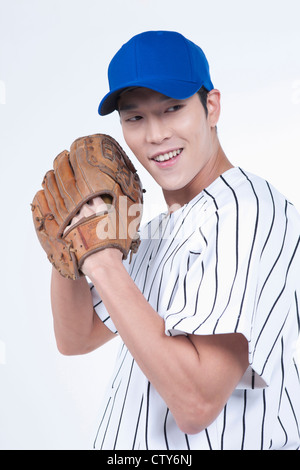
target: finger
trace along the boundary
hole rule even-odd
[[[41,232],[56,234],[58,227],[57,221],[55,219],[54,215],[52,214],[46,198],[44,190],[39,190],[36,194],[31,205],[34,224],[36,230],[38,234]],[[42,235],[39,235],[40,241]]]
[[[72,219],[64,231],[64,233],[68,230],[74,225],[78,223],[79,221],[83,219],[91,216],[94,214],[94,210],[91,208],[89,204],[86,204],[82,206],[80,210]]]
[[[115,175],[127,169],[120,166],[120,160],[122,157],[115,144],[112,144],[112,138],[100,134],[96,134],[75,140],[71,146],[70,151],[70,160],[75,173],[75,177],[79,184],[88,185],[90,193],[99,194],[103,193],[103,188],[113,191],[116,183]]]
[[[94,198],[90,201],[89,202],[89,206],[96,214],[100,212],[107,211],[107,206],[106,204],[100,196]]]
[[[44,189],[46,198],[50,209],[58,223],[58,224],[62,224],[65,219],[68,215],[68,210],[67,210],[63,199],[59,190],[55,176],[53,170],[51,170],[46,173],[42,185]]]
[[[66,207],[70,213],[75,207],[84,199],[85,195],[80,192],[77,187],[73,170],[70,163],[69,156],[69,152],[63,151],[55,158],[54,163],[54,170],[55,176],[59,190],[64,200]]]
[[[104,202],[101,197],[95,197],[87,203],[82,206],[80,210],[73,218],[64,231],[64,233],[68,230],[73,226],[82,220],[82,219],[87,218],[100,213],[103,212],[107,211],[107,206]]]

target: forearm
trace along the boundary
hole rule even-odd
[[[238,334],[232,334],[201,336],[189,335],[169,336],[165,335],[165,325],[164,321],[148,302],[117,258],[112,261],[112,250],[104,250],[99,256],[97,262],[91,262],[88,271],[90,277],[101,297],[122,339],[145,375],[161,396],[172,413],[178,425],[182,431],[188,434],[199,432],[208,426],[219,414],[244,373],[248,365],[248,344],[246,338]]]
[[[179,423],[182,417],[189,419],[187,408],[193,413],[194,402],[195,397],[199,397],[198,382],[194,380],[195,376],[194,372],[199,366],[199,359],[197,351],[187,336],[170,337],[166,335],[164,321],[150,305],[139,290],[122,265],[112,266],[108,268],[100,265],[92,275],[91,279],[99,293],[120,335],[143,372],[162,397]]]
[[[64,278],[53,268],[51,283],[51,300],[54,328],[58,348],[62,354],[82,354],[91,351],[105,342],[113,336],[97,317],[94,311],[89,285],[85,277],[75,281]]]

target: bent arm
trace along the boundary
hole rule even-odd
[[[101,321],[95,312],[93,307],[92,298],[89,285],[85,277],[75,281],[64,278],[53,268],[52,272],[51,287],[51,301],[55,335],[58,349],[63,355],[71,355],[84,354],[90,352],[104,344],[115,336]]]
[[[101,322],[93,307],[91,292],[86,278],[82,277],[75,281],[64,278],[53,268],[51,283],[51,301],[55,335],[58,349],[62,354],[69,355],[75,355],[88,353],[96,349],[111,339],[116,336]],[[72,220],[68,228],[78,222],[81,218],[89,216],[102,210],[107,209],[106,205],[100,197],[96,197],[83,206],[80,211]]]
[[[85,261],[90,277],[101,297],[122,339],[146,376],[164,400],[174,417],[180,429],[189,435],[200,432],[216,419],[248,367],[248,343],[245,337],[239,334],[203,336],[181,336],[170,337],[166,335],[164,321],[150,305],[130,277],[114,250],[106,250]],[[119,287],[111,290],[113,284]]]

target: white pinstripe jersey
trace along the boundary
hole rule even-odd
[[[214,449],[297,449],[300,445],[300,387],[298,370],[293,358],[300,327],[299,309],[300,293],[300,218],[294,207],[274,188],[264,180],[234,167],[215,180],[210,186],[182,208],[172,214],[159,216],[141,230],[142,243],[131,265],[127,265],[128,271],[150,304],[165,321],[166,335],[189,334],[206,335],[238,332],[243,334],[249,342],[249,368],[218,417],[206,430],[194,435],[186,435],[177,427],[172,415],[159,395],[141,371],[124,344],[120,349],[111,382],[104,402],[103,411],[95,441],[95,449],[181,449]],[[96,311],[101,319],[114,332],[115,328],[95,289],[91,287]]]

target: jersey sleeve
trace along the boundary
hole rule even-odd
[[[219,207],[217,202],[210,194],[206,195],[213,205],[213,211],[204,223],[198,228],[190,239],[188,248],[177,263],[173,262],[172,269],[161,303],[162,315],[165,321],[165,331],[167,335],[186,334],[204,335],[242,333],[249,342],[249,368],[240,387],[264,387],[269,385],[275,366],[280,363],[281,340],[287,328],[292,328],[289,316],[295,290],[295,274],[293,269],[299,240],[299,227],[295,230],[289,218],[289,212],[293,210],[291,204],[282,201],[275,207],[271,190],[266,184],[260,198],[249,184],[249,194],[241,198],[233,191],[225,204]]]
[[[90,289],[92,297],[93,306],[96,313],[100,319],[112,333],[117,334],[117,330],[105,306],[98,293],[93,284],[90,283]]]

